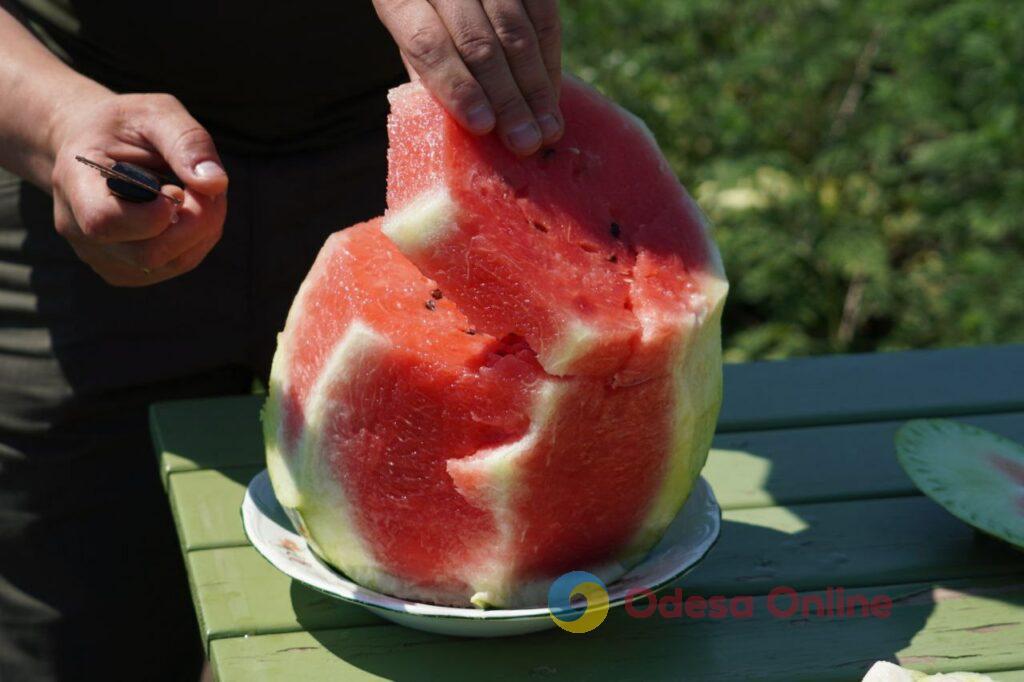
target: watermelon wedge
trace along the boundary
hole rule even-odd
[[[532,346],[545,370],[553,375],[611,376],[617,384],[635,383],[666,372],[675,352],[725,299],[726,283],[720,258],[705,229],[701,214],[680,184],[644,123],[576,80],[566,78],[560,104],[567,123],[565,136],[556,144],[524,160],[507,151],[496,137],[476,138],[465,133],[418,84],[407,84],[391,92],[388,206],[383,230],[423,273],[437,280],[479,328],[496,336],[516,332]]]
[[[921,419],[907,422],[896,434],[897,458],[904,470],[922,491],[960,519],[986,533],[1024,550],[1024,445],[972,425],[944,419]]]
[[[718,257],[699,212],[679,185],[642,123],[572,79],[562,89],[567,138],[527,160],[512,156],[495,139],[469,136],[416,84],[392,91],[387,216],[337,233],[328,240],[297,295],[278,343],[263,420],[269,470],[276,494],[320,556],[361,584],[396,596],[449,605],[516,606],[543,604],[551,580],[570,570],[585,570],[611,582],[635,564],[660,537],[685,500],[705,460],[721,400],[720,314],[727,287]]]

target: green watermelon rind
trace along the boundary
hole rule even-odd
[[[1024,511],[1017,507],[1018,502],[1011,497],[1013,492],[1024,496],[1024,489],[986,463],[979,460],[978,447],[984,444],[1001,456],[1019,462],[1024,468],[1024,447],[1012,440],[975,426],[944,419],[921,419],[908,422],[898,430],[895,439],[898,462],[921,491],[963,522],[1016,547],[1024,549]],[[971,495],[971,485],[989,485],[987,489]],[[959,471],[944,471],[936,466],[940,465]],[[1000,495],[1000,488],[1005,486],[1005,494]]]
[[[666,529],[687,500],[708,456],[723,398],[723,383],[721,353],[721,320],[727,286],[723,279],[717,301],[705,319],[699,322],[693,335],[689,337],[682,353],[683,358],[675,370],[677,391],[680,402],[674,413],[674,444],[669,454],[662,488],[653,498],[649,509],[633,539],[619,555],[619,562],[628,567],[635,565],[659,542]],[[690,405],[697,405],[703,408],[695,412]]]

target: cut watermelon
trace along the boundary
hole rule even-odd
[[[1024,446],[978,427],[943,419],[911,420],[897,431],[896,441],[898,461],[913,481],[922,491],[960,519],[983,531],[1018,547],[1024,548]]]
[[[570,570],[586,570],[609,582],[635,564],[658,539],[686,498],[706,458],[721,398],[719,319],[726,286],[719,260],[698,213],[641,125],[592,91],[570,80],[562,91],[567,138],[534,158],[516,159],[494,139],[465,135],[418,85],[393,91],[388,217],[340,231],[328,240],[294,302],[275,357],[264,421],[270,475],[279,501],[291,510],[316,553],[361,584],[405,598],[455,605],[512,606],[543,604],[551,580]]]
[[[617,384],[635,383],[666,372],[674,352],[723,301],[726,285],[720,258],[695,204],[690,200],[642,122],[572,78],[565,79],[560,104],[567,124],[565,136],[556,144],[525,160],[504,149],[497,136],[478,138],[465,133],[419,84],[404,85],[391,92],[388,206],[384,231],[421,271],[437,280],[478,327],[496,336],[514,333],[526,338],[546,371],[554,375],[614,376]]]

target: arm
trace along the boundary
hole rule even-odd
[[[0,100],[0,165],[49,192],[54,161],[53,129],[62,109],[85,108],[114,93],[71,70],[52,54],[6,11],[0,8],[0,92],[6,93]]]
[[[54,56],[9,13],[0,7],[0,136],[0,165],[54,195],[55,229],[70,242],[77,255],[109,283],[124,286],[142,286],[173,277],[194,268],[219,239],[226,210],[227,179],[210,136],[171,95],[118,95],[69,68]],[[186,184],[186,190],[164,188],[181,193],[182,205],[178,207],[163,199],[136,205],[113,197],[99,174],[73,161],[77,153],[109,165],[114,158],[156,168],[170,167]]]

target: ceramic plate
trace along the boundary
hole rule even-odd
[[[382,617],[407,627],[449,635],[481,637],[507,636],[543,630],[555,626],[546,603],[532,608],[486,610],[442,606],[405,600],[373,591],[358,585],[324,563],[309,549],[303,537],[296,532],[286,512],[276,500],[268,475],[265,469],[250,481],[241,509],[245,531],[253,546],[274,566],[295,580],[336,598],[359,605]],[[640,564],[607,587],[610,607],[622,606],[630,590],[656,590],[671,583],[694,567],[706,554],[717,540],[721,525],[721,510],[709,485],[702,477],[697,482],[690,497],[670,525],[665,535]]]

